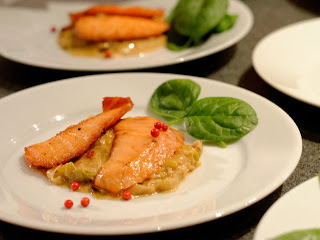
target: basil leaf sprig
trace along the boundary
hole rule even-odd
[[[228,143],[236,141],[254,129],[258,123],[258,119],[255,110],[247,103],[239,99],[227,97],[209,97],[197,100],[200,93],[201,87],[196,83],[188,79],[174,79],[163,83],[157,88],[150,99],[149,106],[155,113],[172,119],[167,124],[170,125],[183,121],[185,122],[187,132],[192,136],[198,139],[216,142],[219,146],[226,147]]]
[[[160,115],[167,117],[179,118],[185,116],[187,112],[187,108],[193,104],[197,99],[201,91],[201,87],[197,84],[191,80],[187,79],[177,79],[171,80],[166,82],[159,86],[152,96],[149,105],[154,112]]]
[[[210,35],[214,33],[219,33],[230,29],[234,24],[236,22],[237,16],[227,14],[228,0],[179,0],[179,1],[172,11],[167,19],[171,26],[168,35],[167,47],[171,50],[177,51],[185,49],[194,45],[200,44],[202,42]]]
[[[294,231],[280,235],[280,236],[270,239],[272,240],[299,240],[303,239],[307,240],[309,239],[316,240],[320,240],[320,229],[305,229],[307,230],[302,230]]]

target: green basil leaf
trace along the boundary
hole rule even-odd
[[[201,87],[196,83],[188,79],[174,79],[166,82],[162,84],[156,89],[151,98],[149,103],[149,107],[156,113],[160,115],[168,117],[177,118],[183,117],[186,113],[188,107],[192,105],[197,99],[201,91]]]
[[[176,11],[177,8],[179,4],[175,4],[177,5],[174,7],[166,18],[166,21],[170,24],[171,24],[175,15]]]
[[[184,36],[189,36],[194,42],[198,42],[208,33],[214,29],[224,16],[226,12],[228,5],[228,0],[180,0],[175,8],[173,13],[170,17],[171,22],[171,26],[180,34]]]
[[[233,26],[236,21],[238,17],[237,15],[232,15],[226,14],[214,29],[213,32],[218,33],[220,33],[229,30]]]
[[[320,240],[320,229],[308,229],[306,230],[301,230],[295,231],[281,235],[272,239],[273,240],[303,240]]]
[[[192,39],[188,38],[190,37],[183,36],[176,32],[174,28],[170,28],[170,29],[167,34],[167,43],[166,45],[168,49],[175,51],[180,51],[189,48],[192,44]]]
[[[166,46],[169,50],[176,51],[181,51],[186,49],[190,47],[190,46],[189,42],[186,42],[186,44],[180,45],[177,43],[169,41],[167,41]]]
[[[208,97],[197,101],[189,108],[187,113],[184,117],[188,133],[192,136],[198,139],[214,141],[221,144],[221,143],[234,141],[239,139],[254,129],[258,123],[258,119],[255,110],[247,103],[238,99],[226,97]]]
[[[174,118],[166,124],[171,125],[181,121],[185,121],[187,130],[190,135],[198,139],[216,142],[220,147],[226,147],[228,142],[236,141],[254,129],[258,123],[257,115],[253,108],[247,103],[239,99],[227,97],[209,97],[201,99],[197,101],[201,89],[199,85],[191,80],[187,79],[174,79],[163,83],[157,88],[150,99],[149,106],[154,112],[160,115]]]

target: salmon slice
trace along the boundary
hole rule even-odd
[[[126,16],[86,16],[81,18],[75,23],[74,28],[75,34],[80,38],[85,40],[94,41],[122,40],[128,40],[145,38],[157,36],[161,35],[169,29],[170,25],[164,21],[157,21],[143,18]]]
[[[160,120],[148,117],[135,117],[120,120],[113,128],[115,135],[115,137],[109,160],[101,166],[94,181],[94,185],[99,188],[115,194],[117,194],[133,185],[140,183],[149,178],[150,176],[159,171],[167,159],[171,158],[175,153],[184,144],[184,135],[178,130],[169,127],[167,131],[161,131],[159,136],[156,138],[152,137],[150,131],[154,128],[154,124]]]
[[[28,163],[34,166],[40,167],[50,168],[66,162],[82,154],[100,137],[103,132],[113,125],[125,114],[133,108],[133,104],[130,98],[121,99],[122,104],[116,104],[117,108],[110,109],[93,117],[87,119],[75,125],[69,127],[52,138],[48,140],[25,148],[25,157]],[[110,98],[106,100],[105,106],[107,106],[107,102],[113,102]]]
[[[132,103],[131,99],[128,97],[129,98],[117,97],[105,97],[104,99],[103,97],[102,107],[104,112],[107,111],[117,108],[121,107],[129,103]]]
[[[98,5],[90,8],[84,11],[74,13],[70,13],[69,15],[72,23],[74,23],[80,18],[84,16],[101,14],[112,15],[131,16],[135,17],[152,18],[156,18],[163,17],[164,15],[164,10],[160,9],[154,9],[138,7],[122,7],[114,5]]]

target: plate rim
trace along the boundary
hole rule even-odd
[[[264,223],[266,221],[264,220],[269,218],[270,214],[273,214],[274,208],[276,208],[280,202],[281,203],[284,199],[287,201],[288,196],[295,194],[305,187],[307,185],[312,185],[317,184],[319,187],[319,178],[318,176],[314,176],[309,178],[297,185],[293,188],[291,189],[275,201],[263,215],[258,224],[256,228],[253,236],[253,240],[258,240],[261,234],[260,233],[261,229],[263,229]],[[283,234],[285,233],[284,231]]]
[[[302,150],[302,140],[300,132],[293,120],[287,113],[278,106],[269,100],[251,91],[244,88],[216,80],[201,77],[178,74],[164,73],[134,72],[132,73],[128,72],[126,73],[108,73],[76,77],[64,79],[57,81],[40,84],[11,94],[0,99],[0,107],[8,101],[11,101],[23,95],[33,91],[37,91],[44,87],[49,87],[56,84],[62,84],[76,82],[80,79],[88,81],[93,78],[113,75],[111,76],[125,75],[130,76],[135,75],[135,77],[143,75],[156,76],[162,76],[166,78],[189,78],[215,85],[219,85],[231,89],[235,89],[246,94],[248,94],[266,101],[274,107],[283,114],[284,114],[294,127],[295,133],[299,137],[298,142],[299,148],[297,151],[300,153],[295,162],[290,163],[290,170],[287,168],[286,174],[281,176],[274,184],[268,185],[267,190],[265,187],[257,193],[254,194],[259,196],[252,201],[245,199],[240,202],[240,201],[232,207],[226,207],[221,209],[221,216],[217,217],[214,217],[210,214],[205,217],[199,217],[195,220],[188,219],[172,226],[167,226],[160,229],[156,226],[147,230],[143,229],[144,233],[156,232],[170,230],[189,226],[214,220],[232,214],[248,207],[261,200],[282,185],[293,172],[297,165],[301,156]],[[24,227],[26,227],[37,230],[47,231],[61,233],[74,234],[74,230],[66,228],[61,228],[60,224],[58,227],[52,226],[48,228],[47,224],[39,226],[33,223],[26,224],[22,219],[19,223],[14,217],[5,219],[2,216],[3,213],[0,209],[0,219],[5,222]],[[142,233],[140,229],[131,229],[126,232],[113,232],[109,233],[103,232],[91,233],[84,229],[81,231],[77,230],[76,234],[85,235],[121,235]],[[251,196],[247,196],[248,199]],[[1,174],[0,178],[2,178]]]
[[[315,17],[313,18],[307,19],[288,24],[272,31],[259,40],[259,41],[255,46],[252,52],[252,63],[253,67],[260,77],[268,84],[272,87],[284,94],[295,99],[305,103],[316,107],[320,107],[320,100],[319,102],[315,102],[307,98],[307,99],[300,95],[290,91],[286,91],[287,87],[281,85],[271,79],[269,79],[265,77],[261,70],[261,69],[258,65],[257,55],[258,55],[262,45],[263,45],[265,41],[277,35],[278,34],[299,26],[313,22],[320,22],[320,17]]]

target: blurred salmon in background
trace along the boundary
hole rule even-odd
[[[165,45],[167,37],[163,34],[168,31],[171,26],[164,20],[164,11],[161,9],[154,9],[139,7],[122,7],[114,5],[97,5],[86,10],[69,14],[70,20],[70,24],[62,29],[60,34],[59,41],[60,46],[71,54],[78,56],[109,57],[135,55],[143,55],[143,53],[151,51]]]

